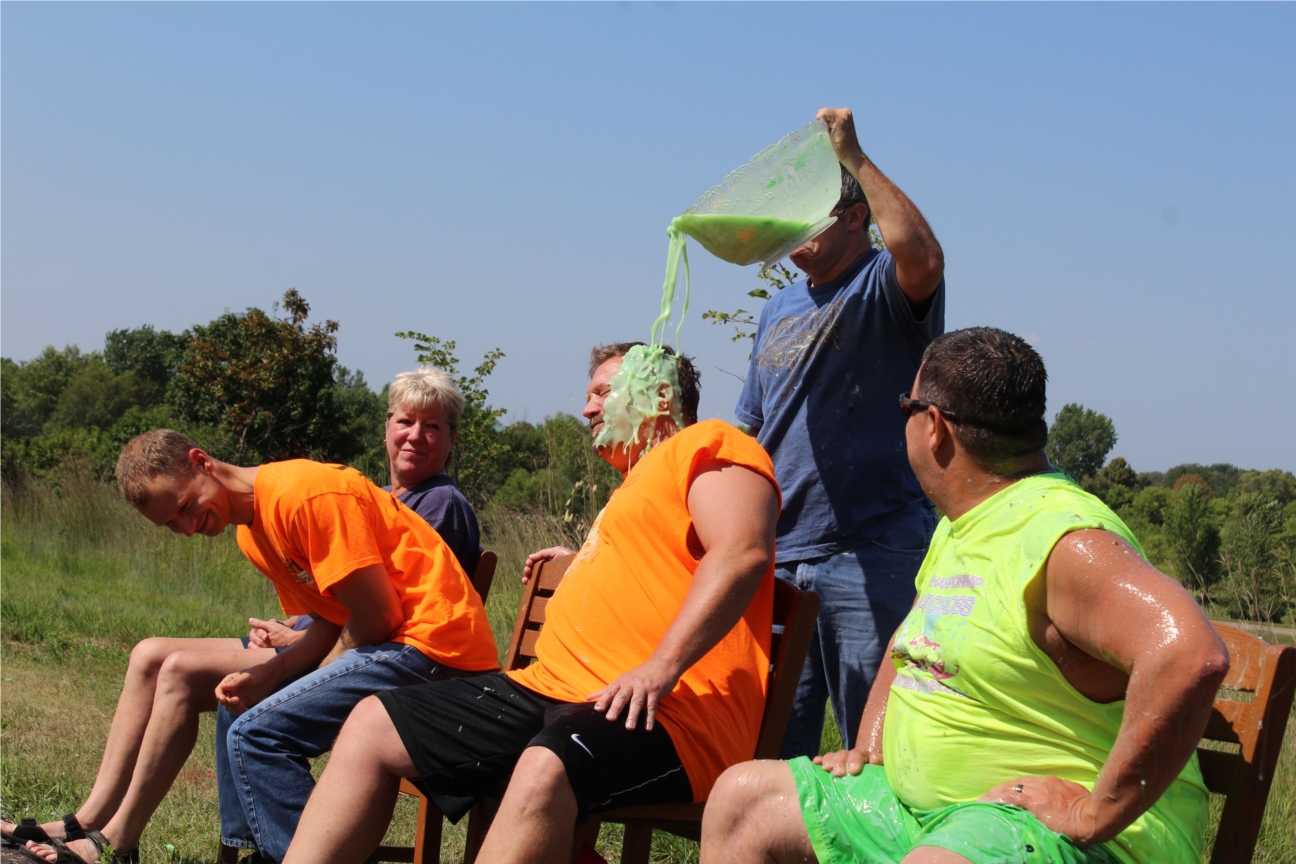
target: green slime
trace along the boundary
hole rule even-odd
[[[624,355],[621,366],[609,383],[610,391],[603,405],[604,425],[595,440],[595,446],[614,446],[620,444],[633,453],[633,445],[638,444],[644,431],[653,429],[651,422],[662,416],[669,416],[678,430],[684,427],[680,405],[678,373],[675,355],[666,354],[661,345],[636,345]],[[662,398],[668,398],[668,409],[661,410]],[[662,394],[662,384],[669,385],[669,392]]]
[[[680,265],[683,264],[686,286],[681,317],[676,329],[676,346],[678,351],[683,323],[688,309],[691,286],[686,243],[686,236],[692,236],[714,255],[731,263],[742,265],[767,261],[810,233],[813,223],[752,216],[685,214],[672,220],[667,232],[670,239],[666,275],[662,291],[661,311],[651,328],[649,344],[632,348],[624,355],[621,366],[609,383],[610,391],[604,405],[604,425],[595,442],[598,446],[624,446],[628,450],[640,443],[643,430],[652,428],[650,422],[668,414],[677,428],[684,428],[678,397],[679,389],[676,356],[665,354],[663,341],[674,303]],[[669,385],[669,409],[661,409],[663,383]]]
[[[806,236],[814,223],[745,215],[709,214],[685,214],[674,219],[670,227],[694,238],[712,254],[728,262],[744,266],[754,263],[765,262]]]

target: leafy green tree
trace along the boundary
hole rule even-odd
[[[507,449],[502,441],[498,421],[507,411],[487,405],[489,393],[484,383],[505,354],[498,348],[488,351],[471,376],[460,374],[458,358],[454,354],[456,342],[414,331],[402,331],[395,334],[398,338],[414,340],[418,362],[443,369],[454,378],[465,400],[449,471],[474,508],[482,508],[504,479],[499,467],[507,457]]]
[[[1182,584],[1199,592],[1204,603],[1209,602],[1211,588],[1217,581],[1219,574],[1220,533],[1208,501],[1209,493],[1202,485],[1190,483],[1182,486],[1171,495],[1169,504],[1163,511],[1165,531],[1172,544],[1174,570]]]
[[[1133,503],[1134,497],[1140,486],[1138,476],[1123,457],[1116,457],[1099,471],[1092,479],[1084,484],[1086,490],[1098,496],[1114,510],[1118,511]]]
[[[145,391],[142,397],[148,400],[146,407],[162,402],[186,343],[184,336],[154,329],[150,324],[138,328],[113,330],[106,335],[103,358],[109,369],[119,376],[130,372]]]
[[[151,387],[139,383],[132,372],[115,374],[98,354],[91,354],[83,367],[62,391],[54,410],[45,424],[46,429],[88,428],[109,429],[130,407],[150,402]]]
[[[1052,463],[1078,481],[1097,475],[1117,440],[1114,424],[1108,417],[1076,403],[1067,403],[1057,414],[1048,435],[1047,454]]]
[[[1231,612],[1251,620],[1268,621],[1284,606],[1284,551],[1289,559],[1291,550],[1283,544],[1284,512],[1281,504],[1275,497],[1262,493],[1250,492],[1239,494],[1221,533],[1221,557],[1226,573],[1223,584]]]
[[[167,392],[167,404],[184,423],[222,429],[235,462],[245,463],[303,457],[344,462],[363,452],[363,444],[349,427],[338,400],[334,381],[337,321],[306,326],[310,306],[294,288],[285,293],[282,306],[288,317],[275,318],[254,307],[241,314],[227,313],[208,324],[191,328]]]
[[[3,369],[5,397],[4,435],[30,438],[40,434],[54,413],[64,391],[86,366],[88,359],[77,346],[71,345],[60,351],[50,346],[33,360],[17,363],[6,359]]]

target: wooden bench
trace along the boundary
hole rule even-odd
[[[1239,864],[1252,859],[1296,690],[1296,647],[1266,644],[1262,639],[1232,625],[1212,622],[1229,650],[1230,668],[1217,697],[1203,739],[1211,748],[1201,747],[1197,751],[1204,780],[1210,791],[1225,796],[1225,804],[1210,861],[1214,864]],[[1235,752],[1219,749],[1220,745],[1237,748]]]

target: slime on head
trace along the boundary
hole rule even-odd
[[[628,451],[640,441],[645,425],[661,416],[669,416],[678,430],[684,427],[680,405],[676,355],[667,354],[660,345],[639,345],[633,347],[624,355],[621,366],[609,383],[610,391],[603,405],[604,426],[595,439],[595,446],[610,446],[623,445]],[[661,409],[663,383],[669,386],[667,409]]]

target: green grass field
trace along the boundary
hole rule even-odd
[[[0,637],[0,808],[6,818],[30,815],[47,821],[77,808],[91,787],[132,644],[147,636],[243,636],[248,615],[277,615],[278,607],[269,584],[240,555],[231,537],[184,539],[150,526],[105,486],[68,484],[62,491],[37,486],[5,491],[0,513]],[[142,862],[215,862],[218,848],[212,721],[207,716],[195,752],[143,837]],[[508,641],[521,590],[518,578],[526,553],[563,539],[563,524],[543,516],[504,516],[485,519],[485,544],[501,556],[487,610],[501,650]],[[1255,862],[1287,864],[1296,860],[1296,736],[1289,727]],[[652,859],[659,862],[697,861],[696,845],[658,833]],[[412,843],[414,808],[407,799],[400,806],[387,842]],[[446,830],[442,856],[449,862],[462,859],[463,825]],[[599,850],[609,861],[618,861],[619,827],[607,826],[600,837]],[[830,718],[824,733],[824,749],[835,749],[841,741]]]

